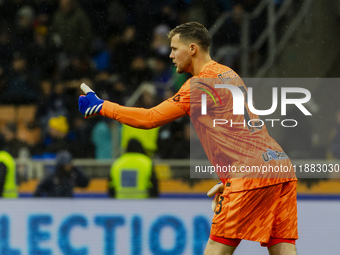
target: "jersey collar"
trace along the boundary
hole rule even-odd
[[[205,64],[202,68],[199,74],[200,75],[206,67],[217,62],[213,61],[215,60],[211,60]]]

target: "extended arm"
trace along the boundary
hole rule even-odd
[[[84,92],[87,96],[80,96],[78,102],[80,111],[84,116],[86,118],[96,115],[101,115],[118,121],[124,124],[134,127],[142,129],[148,129],[155,128],[168,123],[181,117],[188,115],[186,111],[176,105],[169,102],[170,101],[165,101],[158,105],[150,109],[139,108],[135,107],[128,107],[122,106],[118,104],[103,100],[99,99],[96,95],[86,84],[82,84],[81,87]]]
[[[144,129],[148,129],[155,128],[161,126],[186,115],[186,112],[177,106],[167,101],[165,101],[158,105],[154,107],[149,109],[133,107],[125,107],[108,101],[104,101],[102,109],[99,114],[106,117],[116,120],[124,124],[134,127]]]

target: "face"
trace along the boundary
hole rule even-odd
[[[190,45],[188,45],[182,42],[179,37],[179,34],[177,34],[172,37],[171,42],[171,49],[172,49],[169,57],[171,58],[176,67],[177,74],[178,73],[190,73],[191,69],[192,61],[190,49]]]

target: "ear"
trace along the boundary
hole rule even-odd
[[[197,50],[197,45],[193,43],[191,43],[189,47],[190,51],[191,56],[192,55],[196,54]]]

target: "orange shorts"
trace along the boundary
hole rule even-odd
[[[269,242],[270,238],[295,240],[298,239],[297,226],[297,212],[296,189],[296,181],[291,181],[283,183],[256,189],[237,192],[230,192],[230,186],[226,186],[223,193],[220,198],[212,221],[211,234],[216,240],[226,239],[242,239],[260,242],[265,246]]]

